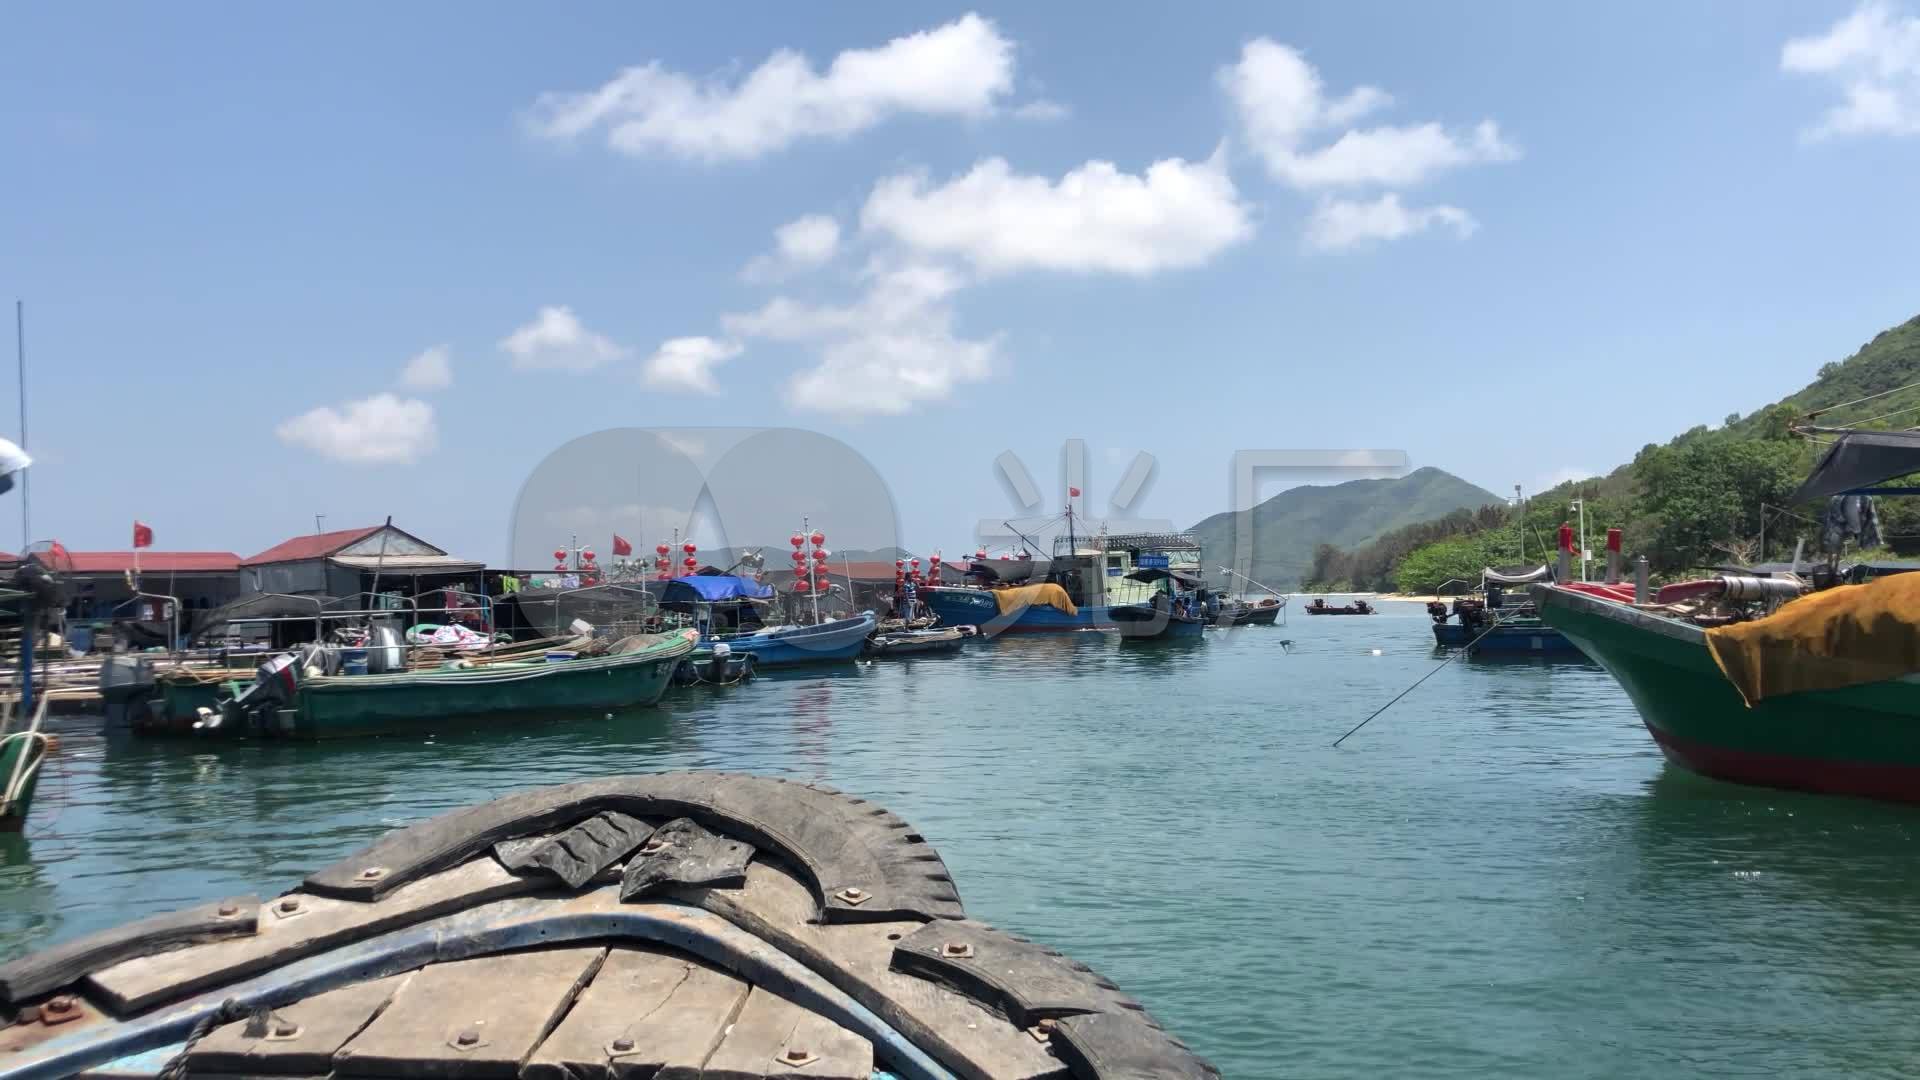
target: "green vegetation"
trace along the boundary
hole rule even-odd
[[[1275,588],[1292,588],[1314,564],[1316,551],[1321,548],[1360,545],[1410,524],[1497,503],[1497,496],[1436,468],[1427,467],[1396,479],[1352,481],[1330,486],[1294,487],[1258,504],[1250,513],[1249,537],[1253,550],[1250,576]],[[1203,546],[1210,569],[1233,561],[1239,515],[1224,512],[1208,517],[1191,530]]]
[[[1814,541],[1818,506],[1782,507],[1816,461],[1821,447],[1791,433],[1793,423],[1874,428],[1910,427],[1920,423],[1920,382],[1920,317],[1878,335],[1846,361],[1823,365],[1810,386],[1749,416],[1729,415],[1721,428],[1696,427],[1664,445],[1650,445],[1609,476],[1566,484],[1531,497],[1524,514],[1508,506],[1445,515],[1399,528],[1350,549],[1322,545],[1302,577],[1310,590],[1348,589],[1429,593],[1456,579],[1476,583],[1484,567],[1518,566],[1523,535],[1529,566],[1548,560],[1559,523],[1572,518],[1571,500],[1585,499],[1590,544],[1599,552],[1607,526],[1623,527],[1626,552],[1646,555],[1657,573],[1680,573],[1699,567],[1760,561],[1790,552],[1798,535]],[[1920,554],[1920,499],[1897,497],[1878,500],[1882,532],[1893,556]]]

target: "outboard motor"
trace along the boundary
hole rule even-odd
[[[261,728],[260,717],[294,703],[304,669],[316,659],[316,651],[324,655],[323,648],[315,643],[299,654],[290,653],[277,656],[260,665],[256,672],[256,681],[229,701],[221,702],[218,709],[202,707],[197,711],[200,717],[192,726],[197,730],[211,730],[221,727],[229,718],[239,722],[244,719],[250,728]]]

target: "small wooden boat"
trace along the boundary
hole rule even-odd
[[[1115,605],[1108,609],[1108,618],[1123,640],[1193,639],[1203,636],[1206,622],[1197,591],[1175,593],[1176,586],[1196,590],[1201,584],[1198,579],[1160,568],[1150,566],[1125,575],[1126,579],[1158,587],[1147,602]]]
[[[875,620],[873,613],[867,612],[854,617],[829,621],[809,626],[783,626],[766,628],[750,634],[738,634],[703,639],[703,644],[726,643],[734,653],[752,653],[758,669],[847,661],[859,657],[874,630]]]
[[[0,718],[0,832],[18,832],[23,830],[35,793],[41,767],[51,747],[50,737],[42,731],[49,700],[41,696],[31,719],[16,728],[11,701]]]
[[[628,639],[605,655],[374,674],[312,674],[310,660],[318,657],[318,647],[269,660],[251,684],[178,684],[178,692],[213,696],[214,703],[186,713],[186,702],[170,697],[177,685],[164,682],[162,709],[135,726],[138,731],[175,731],[187,715],[198,715],[187,729],[200,734],[318,739],[381,734],[443,724],[451,717],[520,712],[639,707],[655,705],[670,687],[678,660],[692,652],[699,638],[692,630]]]
[[[867,643],[866,655],[875,658],[957,652],[967,640],[978,636],[977,627],[961,626],[876,633]]]
[[[1275,625],[1277,618],[1284,606],[1284,601],[1271,597],[1255,601],[1229,599],[1223,602],[1218,613],[1209,617],[1210,624],[1220,626]]]
[[[723,644],[699,647],[681,659],[674,672],[674,684],[681,686],[698,684],[728,686],[751,680],[756,672],[756,658],[751,652],[735,653]]]
[[[393,832],[276,898],[233,897],[131,923],[0,965],[0,992],[11,1024],[0,1031],[5,1076],[19,1080],[73,1076],[130,1080],[188,1075],[573,1078],[652,1077],[970,1080],[1211,1080],[1219,1075],[1112,983],[1051,949],[968,918],[942,858],[906,821],[834,788],[738,774],[684,772],[629,776],[529,790]]]
[[[1364,600],[1357,599],[1351,604],[1337,606],[1327,604],[1324,598],[1317,598],[1302,608],[1308,615],[1368,615],[1375,614],[1377,610]]]

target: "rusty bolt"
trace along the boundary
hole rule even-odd
[[[459,1032],[456,1039],[457,1043],[462,1046],[471,1046],[476,1045],[479,1041],[479,1033],[476,1029],[468,1028]]]
[[[805,1049],[796,1047],[787,1049],[776,1059],[790,1067],[803,1067],[817,1061],[819,1057]]]
[[[45,1011],[53,1013],[62,1013],[69,1012],[76,1008],[76,1001],[70,996],[62,995],[50,999],[44,1006]]]
[[[299,1025],[286,1021],[282,1021],[274,1027],[274,1035],[283,1038],[291,1038],[298,1034],[300,1030]]]
[[[941,948],[941,955],[946,958],[955,959],[973,958],[975,950],[971,944],[959,943],[944,943]]]
[[[217,913],[221,917],[231,917],[237,914],[239,910],[237,905],[230,903],[224,903],[219,906]]]
[[[369,867],[361,870],[357,876],[359,880],[368,881],[377,880],[385,876],[386,872],[385,868],[379,867]]]
[[[869,894],[861,888],[854,886],[847,886],[834,895],[845,903],[857,906],[869,900]]]
[[[293,913],[299,910],[300,906],[300,900],[296,897],[290,896],[282,899],[278,905],[278,909],[283,913]]]
[[[635,1044],[633,1039],[624,1037],[613,1040],[612,1049],[617,1053],[624,1053],[631,1052],[634,1048]]]

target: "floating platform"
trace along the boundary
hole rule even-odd
[[[129,924],[0,965],[8,1026],[0,1029],[0,1077],[179,1077],[183,1075],[586,1078],[590,1077],[1022,1080],[1218,1076],[1112,983],[1051,949],[968,918],[941,857],[901,818],[832,788],[739,774],[685,772],[630,776],[530,790],[398,830],[267,902],[242,896]]]

